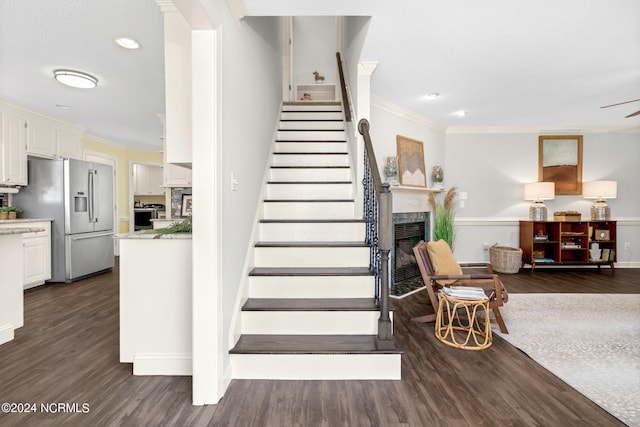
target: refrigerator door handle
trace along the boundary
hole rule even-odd
[[[90,168],[89,173],[89,221],[94,223],[97,222],[97,218],[95,216],[96,208],[95,203],[96,205],[95,198],[95,176],[96,170]]]
[[[90,239],[98,237],[111,236],[115,235],[114,234],[113,232],[106,232],[104,233],[92,233],[89,235],[72,236],[71,239],[75,241],[80,240]]]

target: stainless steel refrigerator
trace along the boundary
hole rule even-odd
[[[113,171],[111,166],[73,159],[46,159],[30,158],[28,162],[28,186],[21,188],[19,193],[12,195],[13,204],[23,210],[23,218],[52,219],[52,282],[70,282],[89,275],[110,269],[114,266],[113,193]]]

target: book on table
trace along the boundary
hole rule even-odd
[[[442,292],[447,296],[460,299],[477,300],[483,300],[487,298],[483,288],[479,287],[461,286],[451,286],[449,287],[443,287]]]

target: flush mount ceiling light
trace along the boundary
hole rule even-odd
[[[85,89],[91,88],[95,88],[97,85],[98,79],[88,74],[82,72],[71,70],[60,69],[58,70],[54,70],[53,74],[55,79],[61,83],[72,87]]]
[[[116,39],[116,43],[120,46],[127,49],[137,49],[141,46],[140,45],[136,40],[130,38],[122,37],[121,37]]]
[[[430,100],[434,100],[438,98],[440,95],[441,94],[437,93],[433,92],[435,93],[430,93],[426,95],[426,98]]]
[[[465,112],[467,111],[461,110],[454,113],[454,115],[458,117],[465,117],[467,113]]]

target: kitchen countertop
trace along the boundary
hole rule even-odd
[[[21,234],[45,231],[45,228],[39,227],[0,227],[0,236],[5,235]]]
[[[148,232],[152,230],[137,231],[139,232],[117,234],[116,237],[119,239],[139,239],[143,240],[160,239],[164,240],[167,239],[192,239],[192,233],[171,233],[163,234]]]
[[[33,222],[53,221],[53,219],[36,219],[16,218],[18,219],[14,219],[0,220],[0,225],[5,224],[19,224]]]

